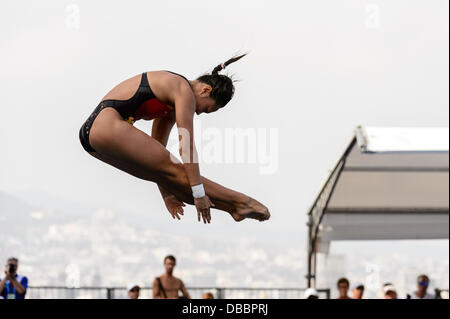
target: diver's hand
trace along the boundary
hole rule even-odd
[[[181,201],[176,198],[175,195],[169,195],[164,198],[164,200],[165,204],[170,214],[172,215],[173,219],[177,218],[179,220],[181,219],[179,215],[184,215],[184,211],[182,207],[186,205]]]
[[[194,201],[198,214],[198,221],[201,222],[201,218],[203,218],[204,223],[210,223],[211,219],[210,208],[215,206],[210,200],[208,196],[206,195],[203,197],[194,199]]]

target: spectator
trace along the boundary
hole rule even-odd
[[[140,293],[140,286],[137,284],[131,284],[127,286],[127,290],[129,299],[139,299]]]
[[[309,288],[305,290],[304,297],[306,299],[319,299],[319,295],[317,290],[314,288]]]
[[[391,284],[389,283],[390,284],[385,284],[383,287],[384,299],[398,299],[396,288]]]
[[[340,278],[337,283],[337,287],[339,292],[339,297],[336,299],[351,299],[348,295],[348,293],[350,285],[349,280],[346,278]]]
[[[387,282],[383,284],[381,290],[381,296],[384,300],[385,294],[385,287],[389,286],[393,286],[393,284],[389,282]]]
[[[429,286],[429,282],[430,282],[429,278],[427,275],[423,274],[424,275],[420,275],[417,279],[417,283],[418,287],[416,291],[411,295],[411,299],[435,299],[435,296],[426,292]]]
[[[0,284],[0,295],[5,299],[24,299],[25,297],[28,284],[28,280],[27,277],[19,275],[17,272],[18,270],[18,259],[13,257],[12,257],[7,260],[7,263],[5,269],[5,276],[1,279]]]
[[[173,276],[174,269],[176,265],[176,258],[173,256],[167,256],[164,260],[165,273],[160,277],[154,279],[153,286],[153,299],[191,299],[189,294],[185,287],[184,283],[179,279]],[[179,291],[181,291],[183,295],[182,297],[179,297]]]
[[[208,292],[203,295],[203,299],[215,299],[213,294],[210,292]]]
[[[365,289],[364,285],[362,283],[358,283],[354,285],[352,291],[353,295],[353,299],[363,299],[363,297]]]
[[[7,263],[5,269],[5,274],[4,278],[0,282],[0,296],[4,299],[24,299],[25,297],[27,286],[28,281],[27,277],[22,276],[17,274],[18,266],[18,259],[13,257],[12,257],[7,260]]]

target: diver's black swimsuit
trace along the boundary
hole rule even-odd
[[[79,132],[79,139],[84,149],[88,152],[95,152],[89,142],[89,133],[95,119],[102,109],[109,107],[111,107],[118,111],[123,118],[132,124],[135,119],[143,118],[148,120],[159,117],[164,116],[173,111],[157,99],[150,87],[148,82],[147,73],[142,73],[141,80],[138,90],[135,93],[129,100],[118,100],[108,99],[101,102],[94,110],[89,117],[83,124]],[[180,76],[189,81],[189,80],[184,76],[174,72],[163,70]]]

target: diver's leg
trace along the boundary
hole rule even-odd
[[[142,179],[152,181],[169,191],[180,200],[190,204],[194,204],[191,188],[183,164],[173,157],[163,145],[150,136],[123,120],[117,111],[112,108],[103,109],[93,123],[90,133],[90,143],[95,150],[98,158],[132,175]],[[202,181],[207,195],[215,205],[214,208],[228,212],[237,221],[249,218],[265,220],[271,217],[267,208],[259,202],[244,194],[222,186],[202,176]]]

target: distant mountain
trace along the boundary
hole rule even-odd
[[[25,227],[34,227],[51,224],[52,223],[60,223],[79,218],[79,214],[86,213],[86,209],[80,207],[72,206],[60,200],[45,198],[45,196],[40,197],[35,194],[33,198],[26,195],[19,196],[8,194],[4,192],[0,192],[0,223],[6,223],[8,226],[8,232],[14,231],[18,225],[22,230]]]
[[[61,218],[61,221],[66,222],[72,220],[76,220],[80,218],[89,218],[97,210],[108,205],[95,204],[82,201],[76,201],[61,197],[38,190],[29,190],[14,193],[15,198],[28,205],[44,210],[48,213],[47,217]],[[161,216],[157,214],[151,214],[141,211],[118,209],[114,209],[115,213],[128,219],[130,223],[136,226],[147,224],[148,225],[161,225]]]
[[[153,278],[162,272],[162,261],[167,254],[175,254],[179,260],[177,272],[190,286],[226,286],[299,287],[303,285],[303,259],[300,250],[281,249],[277,246],[263,245],[250,237],[232,241],[228,239],[215,240],[199,235],[166,234],[145,224],[140,225],[127,215],[122,215],[108,208],[94,209],[89,207],[77,206],[51,197],[29,198],[28,202],[0,191],[0,259],[14,254],[20,258],[21,271],[29,277],[31,285],[65,285],[68,276],[73,276],[73,269],[79,269],[79,284],[87,286],[95,284],[122,286],[133,280],[137,280],[149,286]]]
[[[7,232],[9,233],[14,232],[19,229],[23,229],[24,226],[27,227],[33,223],[34,221],[31,215],[33,212],[38,210],[38,208],[23,201],[18,198],[8,194],[0,192],[0,217],[1,233],[5,234]]]

